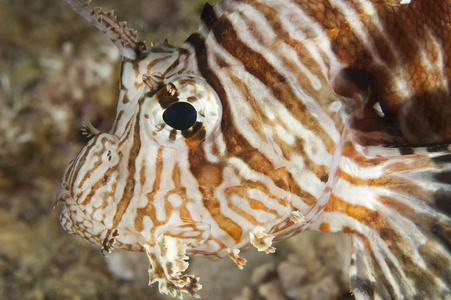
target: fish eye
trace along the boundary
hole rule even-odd
[[[163,114],[163,119],[166,124],[173,128],[177,130],[186,130],[190,128],[195,124],[197,117],[197,112],[195,108],[190,104],[186,102],[178,102],[173,104],[166,109]]]
[[[200,76],[193,74],[176,74],[166,79],[162,86],[157,92],[145,94],[142,101],[142,127],[151,140],[163,146],[174,148],[178,148],[193,147],[207,139],[219,128],[222,118],[222,104],[215,90]]]

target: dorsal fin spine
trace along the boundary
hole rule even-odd
[[[61,0],[76,12],[90,22],[105,34],[116,45],[122,56],[131,59],[136,59],[140,52],[145,49],[144,43],[138,40],[137,37],[136,31],[128,28],[126,22],[119,22],[114,14],[114,9],[105,13],[103,12],[101,7],[95,8],[90,10],[88,7],[91,1],[83,4],[75,0]]]

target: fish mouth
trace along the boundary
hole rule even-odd
[[[73,159],[75,160],[70,161],[66,167],[63,174],[61,182],[61,188],[56,195],[56,197],[53,208],[54,210],[56,206],[61,203],[67,204],[69,202],[74,201],[74,198],[71,192],[70,193],[71,178],[74,168],[77,159]],[[78,158],[80,154],[76,157]]]
[[[67,189],[63,187],[56,195],[56,198],[54,204],[53,209],[55,209],[57,205],[61,203],[66,204],[69,199],[69,201],[72,200],[73,202],[73,198],[71,194]]]
[[[60,214],[60,224],[65,231],[72,234],[76,234],[75,233],[73,229],[73,223],[69,215],[68,214],[68,205],[69,207],[68,201],[69,203],[74,200],[73,199],[70,193],[67,189],[63,188],[57,193],[55,202],[53,208],[54,209],[60,203],[64,205],[64,206]]]

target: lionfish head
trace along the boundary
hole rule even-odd
[[[281,235],[292,223],[302,223],[311,206],[305,206],[305,211],[293,213],[293,197],[290,186],[294,184],[289,172],[283,167],[274,165],[258,149],[243,143],[231,128],[229,119],[223,117],[223,106],[217,93],[203,77],[190,71],[171,73],[159,66],[173,66],[173,49],[161,45],[146,51],[136,60],[124,60],[117,117],[110,133],[101,133],[88,122],[84,129],[92,138],[68,166],[62,179],[62,188],[57,201],[66,204],[60,216],[63,229],[102,247],[102,251],[110,252],[114,247],[147,253],[151,264],[150,270],[158,270],[161,266],[175,266],[162,274],[151,271],[150,283],[158,281],[162,292],[177,296],[183,291],[194,295],[200,286],[194,276],[180,275],[188,266],[186,253],[198,253],[223,256],[229,254],[241,268],[245,260],[238,256],[238,249],[252,244],[261,251],[273,252],[271,245],[274,236],[267,234],[262,226],[268,224]],[[224,212],[221,206],[223,201],[233,203],[234,210]],[[162,64],[161,46],[169,50],[165,55],[166,63]],[[171,249],[175,253],[167,254],[164,249]],[[180,281],[184,281],[175,286],[174,280]],[[285,234],[293,234],[294,228]]]

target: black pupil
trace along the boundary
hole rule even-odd
[[[197,113],[194,107],[190,104],[186,102],[177,102],[168,107],[163,114],[163,120],[170,126],[175,129],[180,130],[184,130],[188,129],[193,126],[196,121],[197,117]]]

